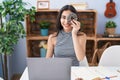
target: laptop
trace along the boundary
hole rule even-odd
[[[27,58],[27,62],[28,70],[29,80],[70,80],[71,73],[72,59],[68,58],[47,58],[49,59],[45,58]]]

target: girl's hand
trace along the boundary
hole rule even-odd
[[[73,34],[77,34],[77,33],[80,29],[81,28],[80,23],[80,22],[73,19],[71,22],[71,27],[73,27],[72,32]]]

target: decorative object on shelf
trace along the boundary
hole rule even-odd
[[[30,19],[31,22],[35,20],[34,16],[36,11],[35,8],[36,7],[31,7],[30,9],[26,9],[25,6],[25,5],[29,5],[27,3],[23,2],[21,1],[23,0],[7,0],[3,1],[0,5],[0,10],[2,19],[1,23],[0,32],[0,55],[2,55],[3,63],[2,61],[3,71],[3,76],[4,80],[9,80],[8,77],[8,68],[9,70],[7,63],[8,65],[8,60],[7,60],[9,56],[13,54],[13,51],[15,46],[19,40],[19,39],[24,37],[26,36],[25,33],[24,27],[22,23],[24,20],[26,15],[27,15],[31,18]],[[4,21],[2,20],[5,19]]]
[[[49,9],[49,1],[47,0],[38,0],[37,3],[37,10],[39,11],[40,10],[44,10]]]
[[[41,36],[48,36],[48,30],[51,24],[51,22],[47,21],[41,21],[39,24],[40,28],[40,32]]]
[[[105,28],[106,26],[105,35],[114,35],[115,33],[115,29],[117,25],[116,24],[114,21],[111,20],[107,22],[106,21]]]
[[[39,48],[40,46],[40,57],[45,57],[46,56],[47,46],[47,41],[40,41]]]
[[[115,16],[116,16],[117,13],[115,9],[115,4],[116,6],[115,2],[112,1],[114,0],[109,0],[111,1],[106,4],[106,9],[104,14],[107,18],[111,18]]]
[[[88,5],[86,2],[83,2],[79,3],[72,3],[71,5],[75,7],[75,9],[79,10],[83,10],[87,9]]]

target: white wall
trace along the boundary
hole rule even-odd
[[[57,0],[50,0],[50,9],[59,9],[64,5],[74,2],[74,3],[77,2],[77,3],[80,2],[87,2],[89,6],[89,9],[93,9],[97,10],[98,15],[97,18],[97,33],[99,33],[103,34],[104,32],[104,30],[105,22],[109,20],[109,19],[104,16],[104,12],[106,8],[106,6],[105,8],[107,2],[109,2],[109,0],[63,0],[65,1]],[[19,73],[23,72],[24,69],[26,65],[26,39],[20,39],[19,43],[16,45],[14,53],[15,53],[12,57],[12,61],[13,65],[12,67],[13,73],[17,73],[21,72]],[[120,33],[120,21],[119,23],[120,19],[120,10],[118,8],[120,7],[120,3],[119,0],[112,0],[116,3],[116,7],[117,13],[116,17],[112,18],[112,20],[114,20],[117,24],[117,26],[116,33]],[[36,8],[37,4],[37,0],[24,0],[22,1],[26,1],[32,4],[32,6],[35,6]],[[27,6],[29,8],[30,6],[31,5]]]

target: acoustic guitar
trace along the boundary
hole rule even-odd
[[[112,1],[114,0],[109,0],[111,1],[106,4],[106,9],[104,14],[107,18],[111,18],[116,16],[117,12],[116,14],[115,6],[116,6],[115,2]]]

